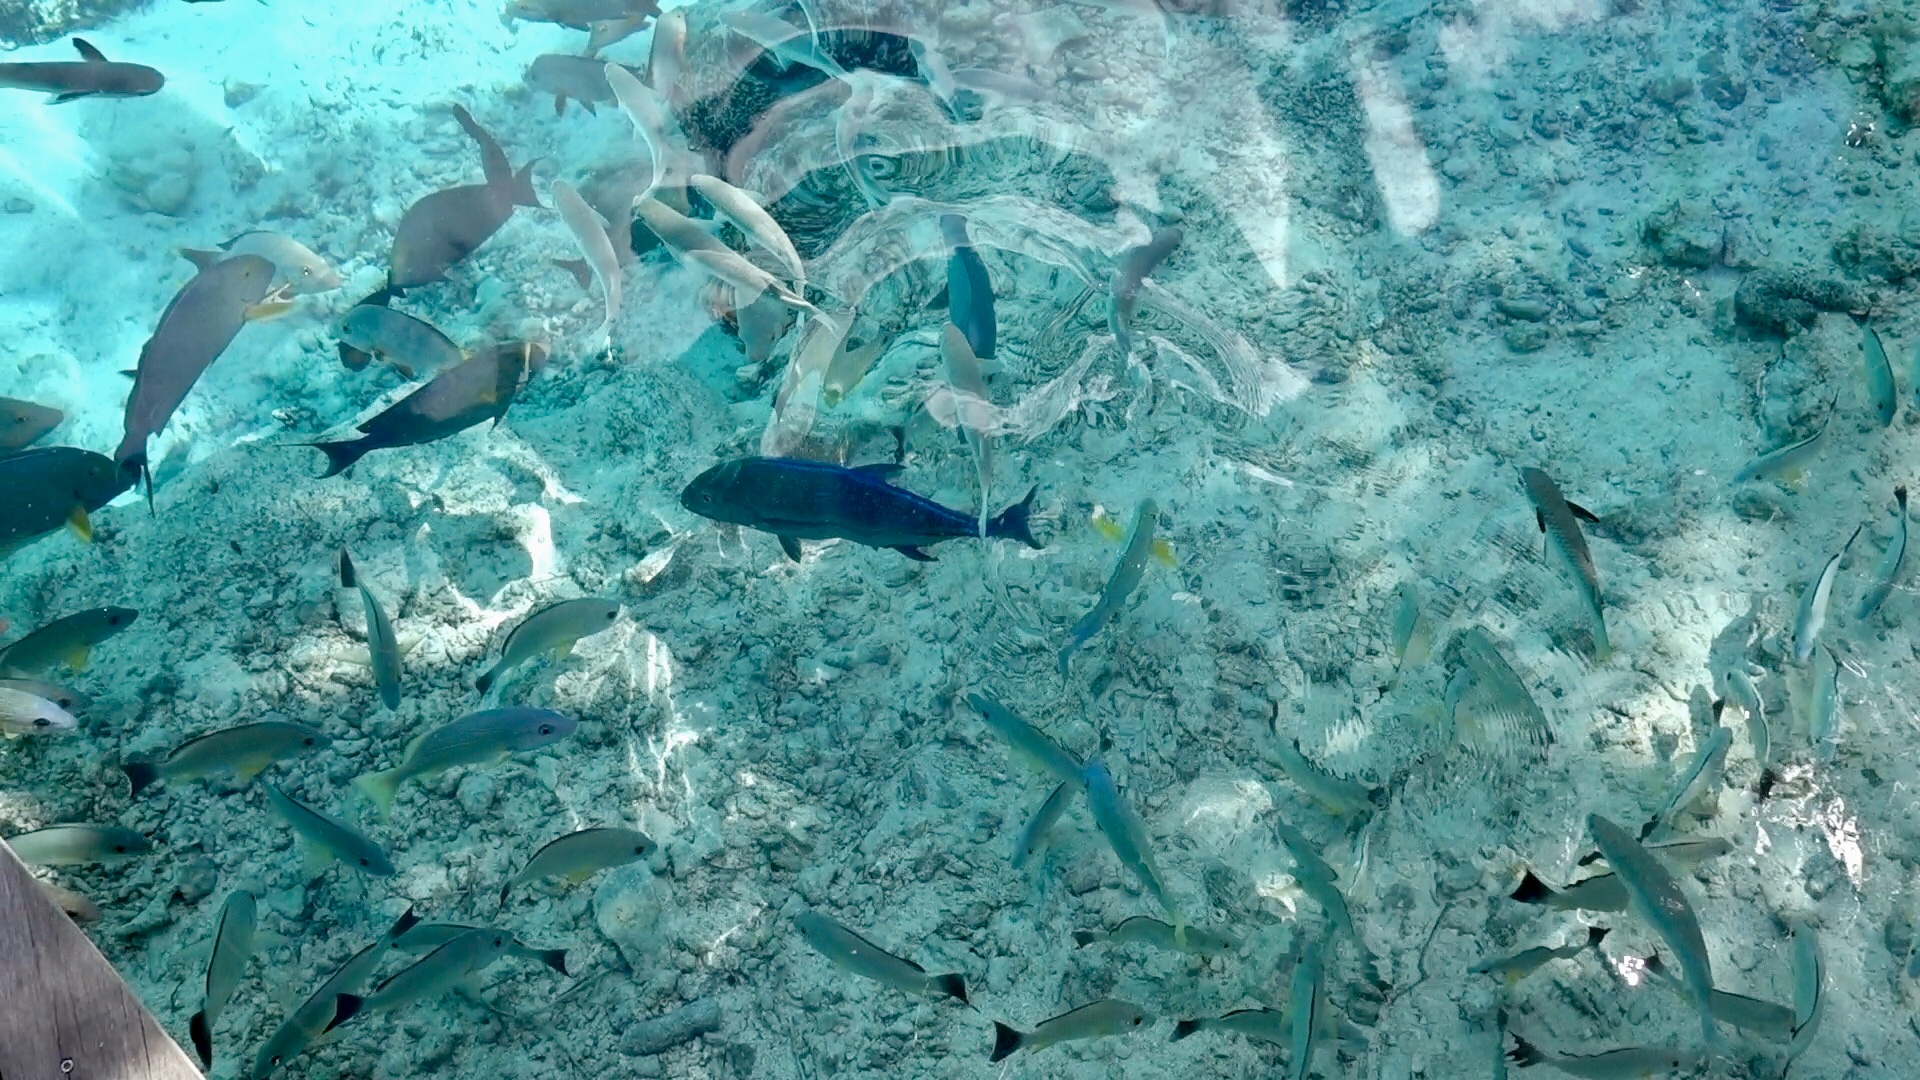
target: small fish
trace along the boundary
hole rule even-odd
[[[773,255],[787,275],[795,290],[801,290],[805,282],[805,266],[793,244],[776,220],[747,193],[719,178],[704,173],[690,177],[689,185],[711,204],[719,215],[732,224],[756,246]]]
[[[335,1028],[357,1016],[392,1010],[434,998],[467,985],[472,978],[507,954],[514,942],[513,936],[504,930],[477,928],[458,935],[380,983],[367,995],[342,994],[337,998],[335,1015],[326,1030]]]
[[[0,650],[0,674],[31,676],[42,674],[60,663],[73,671],[83,670],[88,662],[92,649],[132,625],[139,613],[129,608],[103,607],[89,609],[63,617],[28,634]]]
[[[642,196],[634,201],[633,210],[637,223],[652,233],[678,256],[696,250],[724,251],[726,246],[710,232],[684,214],[662,202],[659,198]]]
[[[947,268],[947,298],[949,321],[961,330],[975,357],[983,361],[992,361],[996,354],[997,323],[993,287],[982,259],[970,242],[967,218],[956,214],[945,214],[940,219],[941,235],[951,250]]]
[[[1889,360],[1877,332],[1863,320],[1860,324],[1862,337],[1863,369],[1868,400],[1873,407],[1881,427],[1890,426],[1897,411],[1897,396],[1894,377]]]
[[[1390,690],[1397,685],[1410,673],[1424,666],[1430,656],[1434,640],[1434,627],[1419,603],[1418,594],[1412,582],[1403,582],[1396,591],[1396,605],[1392,628],[1392,647],[1396,662],[1395,674],[1386,689]]]
[[[496,928],[444,923],[421,923],[406,931],[393,942],[393,947],[401,951],[417,953],[435,949],[466,933],[474,931],[497,932]],[[512,941],[504,955],[540,963],[564,975],[571,975],[566,966],[566,949],[538,949],[523,944],[517,938]]]
[[[1056,786],[1022,830],[1017,839],[1012,864],[1017,870],[1037,853],[1047,834],[1067,808],[1078,789],[1076,781],[1062,781]]]
[[[820,410],[834,361],[843,354],[843,347],[855,318],[855,312],[824,314],[809,321],[802,331],[798,344],[792,350],[760,447],[763,456],[778,457],[799,446],[812,429]],[[741,311],[752,312],[769,301],[765,297]],[[790,314],[790,310],[781,305],[780,311]],[[749,323],[742,322],[743,334]]]
[[[643,833],[625,828],[600,827],[583,829],[563,835],[547,843],[532,856],[522,870],[504,884],[500,894],[500,904],[504,906],[512,890],[519,885],[553,876],[563,877],[571,884],[578,884],[600,871],[644,860],[655,850],[656,844]]]
[[[1153,230],[1147,242],[1129,248],[1119,256],[1109,280],[1110,294],[1108,322],[1123,363],[1131,356],[1131,323],[1137,311],[1139,290],[1145,281],[1183,240],[1183,231],[1177,227],[1162,227]]]
[[[1727,691],[1727,701],[1741,708],[1746,716],[1747,730],[1755,759],[1764,771],[1771,763],[1771,735],[1764,702],[1752,679],[1744,670],[1733,668],[1725,672],[1724,681]]]
[[[1325,990],[1324,954],[1320,941],[1309,939],[1304,942],[1290,981],[1289,1021],[1290,1033],[1291,1071],[1293,1080],[1308,1080],[1315,1050],[1327,1025],[1327,1014],[1330,1007]]]
[[[607,62],[595,56],[578,56],[566,54],[542,54],[532,61],[524,76],[526,85],[536,92],[553,95],[555,115],[563,114],[568,101],[578,102],[589,114],[597,114],[596,105],[614,102],[616,98],[606,76]]]
[[[1824,760],[1833,760],[1837,745],[1836,734],[1841,703],[1838,685],[1839,665],[1830,648],[1822,645],[1816,652],[1810,674],[1812,689],[1806,708],[1808,735],[1817,756]]]
[[[970,1004],[963,976],[957,973],[933,975],[915,963],[885,951],[858,933],[832,919],[813,911],[802,911],[794,916],[795,924],[808,944],[839,968],[903,992],[930,998],[950,997],[964,1004]]]
[[[6,843],[25,864],[54,866],[119,863],[152,850],[152,844],[139,833],[125,827],[78,824],[63,824],[50,826],[6,839]]]
[[[1007,740],[1015,755],[1036,769],[1060,781],[1078,783],[1083,779],[1084,765],[1080,759],[998,701],[977,692],[967,694],[967,701],[979,713],[986,724]]]
[[[515,753],[524,753],[550,745],[573,733],[577,725],[572,718],[544,708],[512,707],[477,711],[420,735],[410,743],[400,764],[393,769],[364,775],[355,783],[384,813],[390,809],[399,786],[409,779],[431,777],[453,767],[496,763]]]
[[[1158,509],[1153,499],[1144,499],[1136,510],[1129,541],[1094,607],[1074,625],[1059,653],[1058,668],[1063,680],[1069,676],[1070,659],[1074,652],[1097,634],[1115,617],[1144,577],[1147,562],[1152,553],[1155,529],[1158,521]]]
[[[1277,740],[1261,745],[1262,753],[1282,771],[1292,782],[1330,814],[1340,818],[1359,819],[1367,816],[1383,802],[1386,793],[1384,788],[1374,787],[1328,774],[1301,755],[1298,740]],[[1276,705],[1273,717],[1273,731],[1277,735],[1278,709]]]
[[[0,453],[8,453],[23,449],[47,434],[65,420],[64,413],[58,409],[8,397],[0,397]]]
[[[702,517],[774,533],[790,560],[800,561],[799,539],[845,539],[864,546],[892,548],[917,561],[933,560],[922,548],[945,540],[979,535],[974,518],[887,483],[902,467],[884,463],[853,468],[793,458],[744,457],[726,461],[699,474],[681,494],[682,506]],[[1002,511],[988,523],[989,538],[1017,540],[1036,550],[1044,546],[1034,539],[1027,523],[1037,486],[1019,503]]]
[[[1101,832],[1105,836],[1122,866],[1134,875],[1148,892],[1155,897],[1174,924],[1176,940],[1184,941],[1185,920],[1154,862],[1144,824],[1135,811],[1123,799],[1107,766],[1096,757],[1082,769],[1081,782],[1087,796],[1089,808]]]
[[[1663,802],[1660,810],[1642,827],[1638,839],[1644,841],[1663,826],[1669,825],[1673,815],[1693,804],[1719,783],[1732,740],[1732,730],[1724,726],[1716,726],[1707,739],[1701,741],[1689,763]]]
[[[476,687],[483,695],[509,670],[537,656],[545,655],[556,661],[566,657],[578,641],[611,628],[622,608],[618,601],[590,597],[558,601],[530,614],[509,633],[503,645],[501,657],[491,668],[476,680]]]
[[[77,730],[78,721],[60,705],[27,691],[0,687],[0,732],[16,736],[70,734]]]
[[[737,306],[746,306],[756,301],[762,294],[771,295],[783,304],[817,316],[823,314],[820,310],[772,274],[729,248],[690,250],[678,253],[680,261],[735,289]]]
[[[464,357],[461,348],[436,327],[422,319],[380,304],[362,303],[351,309],[340,324],[340,340],[349,347],[390,364],[405,377],[447,370],[459,364]]]
[[[378,414],[356,426],[361,438],[300,444],[321,449],[328,459],[328,468],[321,478],[335,476],[375,450],[427,444],[453,435],[490,419],[497,424],[505,415],[527,378],[545,366],[549,355],[546,346],[528,342],[508,342],[483,349],[450,368]]]
[[[98,906],[81,893],[41,880],[35,881],[44,896],[77,924],[85,924],[98,921],[102,914]]]
[[[216,929],[204,979],[201,1007],[189,1020],[189,1029],[192,1042],[204,1067],[211,1069],[213,1061],[212,1031],[221,1012],[232,996],[253,953],[256,924],[256,901],[253,895],[242,889],[229,894],[223,905]]]
[[[1579,526],[1579,519],[1597,522],[1598,518],[1589,511],[1566,500],[1556,483],[1540,469],[1528,467],[1521,470],[1528,497],[1534,507],[1537,526],[1545,535],[1545,554],[1548,559],[1559,564],[1563,573],[1571,579],[1589,618],[1594,639],[1594,661],[1603,663],[1611,652],[1603,613],[1599,582],[1590,551]]]
[[[1728,1024],[1740,1030],[1782,1039],[1791,1038],[1795,1017],[1792,1008],[1755,998],[1729,993],[1717,989],[1712,992],[1710,1006],[1716,1021]],[[1645,968],[1670,987],[1684,994],[1686,989],[1664,966],[1658,953],[1646,957]]]
[[[736,10],[723,13],[721,19],[730,29],[765,49],[774,59],[776,67],[783,72],[789,66],[796,63],[815,69],[832,78],[844,80],[850,78],[848,70],[818,47],[817,40],[806,31],[771,15],[749,10]]]
[[[1557,910],[1600,912],[1622,912],[1628,909],[1628,900],[1625,887],[1609,868],[1557,891],[1550,888],[1530,871],[1526,872],[1521,883],[1509,896],[1520,902],[1541,905]],[[1644,844],[1643,848],[1682,866],[1690,867],[1732,852],[1732,843],[1720,837],[1688,837]],[[1600,861],[1603,857],[1597,850],[1579,858],[1578,865],[1585,866]]]
[[[1507,1059],[1522,1068],[1545,1064],[1564,1073],[1589,1080],[1640,1080],[1700,1069],[1708,1058],[1697,1051],[1660,1047],[1629,1047],[1592,1055],[1568,1055],[1545,1052],[1515,1034],[1515,1046],[1507,1055]]]
[[[342,589],[357,589],[364,609],[372,670],[376,687],[381,700],[390,711],[397,711],[401,701],[401,663],[400,650],[391,622],[370,589],[358,580],[349,552],[343,548],[340,554],[340,579]]]
[[[1710,957],[1697,919],[1689,902],[1669,871],[1625,830],[1598,814],[1590,814],[1586,822],[1593,840],[1626,889],[1629,909],[1665,940],[1674,953],[1686,988],[1694,999],[1700,1015],[1707,1044],[1716,1046],[1718,1039],[1710,1006],[1710,995],[1713,988]]]
[[[359,951],[338,969],[276,1029],[258,1053],[250,1076],[251,1080],[264,1080],[303,1052],[328,1029],[336,1015],[338,999],[342,994],[359,994],[397,943],[419,920],[410,907],[380,939]]]
[[[533,160],[516,171],[497,141],[477,124],[463,105],[452,107],[457,122],[480,147],[485,182],[435,191],[415,201],[403,215],[394,233],[387,289],[396,294],[442,280],[450,269],[480,247],[498,231],[521,205],[545,210],[532,185]]]
[[[1166,951],[1175,951],[1197,956],[1218,956],[1227,954],[1237,947],[1237,941],[1228,935],[1196,927],[1184,927],[1184,944],[1175,940],[1175,928],[1166,922],[1146,916],[1134,916],[1124,920],[1111,931],[1074,931],[1072,936],[1078,948],[1102,941],[1109,941],[1119,944],[1140,943]]]
[[[511,0],[504,13],[505,17],[537,22],[552,23],[579,30],[589,30],[592,22],[610,19],[625,19],[636,15],[659,14],[659,9],[654,0]]]
[[[583,199],[578,191],[565,181],[556,179],[550,186],[550,195],[556,209],[602,289],[605,306],[604,321],[596,335],[608,335],[621,310],[623,295],[622,277],[617,254],[608,233],[608,222]]]
[[[688,31],[686,8],[676,8],[662,14],[654,26],[650,42],[647,69],[647,83],[670,103],[676,100],[678,84],[685,68]]]
[[[640,199],[650,196],[664,198],[671,192],[683,192],[689,182],[691,157],[674,121],[672,107],[662,93],[648,86],[630,71],[616,64],[606,64],[604,75],[616,99],[648,150],[651,166],[651,176],[647,189]]]
[[[337,860],[362,873],[380,877],[390,877],[397,871],[383,849],[358,830],[337,819],[291,798],[272,785],[264,785],[269,804],[293,829],[306,855],[309,871],[316,873]]]
[[[1841,561],[1864,527],[1858,525],[1841,549],[1825,563],[1819,575],[1803,590],[1793,630],[1792,653],[1797,662],[1804,664],[1812,657],[1816,641],[1826,621],[1831,593]]]
[[[1799,923],[1793,927],[1794,950],[1792,959],[1794,1019],[1787,1059],[1788,1068],[1809,1047],[1816,1036],[1824,1013],[1825,966],[1823,953],[1814,929],[1809,924]]]
[[[263,230],[249,230],[219,245],[217,250],[181,249],[180,254],[202,271],[227,258],[249,254],[265,258],[276,267],[269,290],[289,296],[314,294],[339,288],[343,283],[338,273],[326,260],[298,241],[279,233]]]
[[[1864,620],[1878,610],[1895,586],[1899,578],[1907,540],[1908,493],[1906,485],[1895,486],[1894,493],[1897,511],[1894,533],[1874,572],[1872,585],[1859,601],[1855,613],[1856,620]]]
[[[1513,985],[1551,961],[1557,959],[1572,959],[1588,949],[1597,949],[1610,930],[1600,927],[1590,927],[1586,940],[1559,947],[1537,946],[1508,957],[1499,957],[1486,959],[1470,968],[1471,973],[1492,975],[1509,985]]]
[[[91,516],[131,486],[112,459],[90,451],[65,446],[28,449],[0,456],[0,501],[9,511],[0,517],[0,555],[12,553],[36,538],[67,526],[83,541],[90,541],[93,534]]]
[[[247,785],[262,771],[275,764],[328,748],[333,740],[319,731],[293,722],[265,721],[220,729],[188,740],[157,761],[127,761],[120,766],[129,778],[132,796],[137,796],[157,782],[182,783],[217,776],[230,777],[237,785]]]
[[[1807,468],[1823,449],[1837,399],[1830,399],[1819,429],[1812,435],[1763,455],[1740,470],[1730,482],[1735,485],[1762,478],[1782,480],[1796,487],[1802,482]]]
[[[983,538],[986,530],[991,485],[994,412],[983,370],[959,327],[949,323],[943,328],[942,355],[953,403],[951,407],[953,417],[962,431],[974,461],[980,491],[978,524]]]
[[[588,26],[588,42],[583,57],[596,59],[599,52],[613,44],[623,41],[645,28],[651,17],[647,15],[636,15],[627,17],[592,20]]]
[[[165,85],[164,75],[153,68],[137,64],[109,61],[98,49],[82,38],[70,39],[83,60],[0,64],[0,89],[20,89],[45,92],[52,95],[48,103],[58,104],[90,97],[134,97],[155,94]]]
[[[1294,876],[1303,891],[1324,909],[1336,929],[1357,941],[1358,937],[1345,896],[1339,888],[1337,872],[1324,859],[1307,838],[1286,821],[1276,818],[1274,824],[1275,833],[1295,862]]]
[[[76,717],[86,711],[92,702],[89,696],[65,686],[39,679],[14,677],[16,678],[0,678],[0,689],[20,691],[49,701]]]
[[[1036,1052],[1061,1042],[1123,1034],[1144,1026],[1148,1021],[1148,1015],[1140,1006],[1119,999],[1102,999],[1046,1020],[1029,1032],[1022,1032],[995,1020],[995,1044],[990,1057],[990,1062],[998,1062],[1019,1051]]]
[[[240,255],[225,259],[196,274],[174,295],[140,354],[125,410],[123,439],[113,456],[117,467],[127,479],[146,478],[150,503],[152,487],[147,468],[147,444],[168,422],[207,368],[226,350],[248,321],[259,316],[276,269],[270,261],[258,255]]]

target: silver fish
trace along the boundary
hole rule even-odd
[[[59,705],[33,693],[0,686],[0,732],[16,736],[35,735],[69,734],[77,730],[77,720]]]
[[[551,200],[602,289],[605,303],[605,316],[596,337],[608,334],[619,315],[623,298],[622,277],[617,254],[608,233],[607,221],[590,206],[572,186],[563,180],[555,179],[550,186]]]
[[[433,776],[457,766],[493,764],[513,754],[528,752],[561,740],[577,729],[576,720],[551,710],[525,707],[480,710],[420,735],[410,743],[400,764],[392,769],[361,776],[355,784],[384,811],[389,810],[400,785],[409,779]]]
[[[1719,782],[1732,739],[1732,730],[1724,726],[1716,726],[1708,738],[1700,743],[1688,765],[1664,801],[1660,810],[1642,827],[1638,838],[1643,841],[1662,827],[1668,825],[1672,816],[1701,798]]]
[[[565,658],[579,640],[610,628],[619,616],[620,602],[596,598],[582,598],[555,602],[529,615],[510,632],[503,645],[501,659],[476,680],[476,687],[483,694],[507,671],[536,656],[544,654],[555,660]]]
[[[1136,943],[1149,945],[1167,951],[1176,951],[1198,956],[1222,956],[1237,947],[1237,941],[1229,935],[1195,927],[1184,927],[1184,942],[1175,941],[1175,928],[1166,922],[1146,916],[1134,916],[1124,920],[1111,931],[1074,931],[1072,935],[1077,947],[1084,947],[1097,942],[1108,941],[1120,944]]]
[[[1763,700],[1757,687],[1746,672],[1736,667],[1728,670],[1724,677],[1728,701],[1737,706],[1746,714],[1747,729],[1755,759],[1763,769],[1771,764],[1771,734]]]
[[[1146,278],[1184,241],[1181,228],[1168,226],[1155,229],[1147,242],[1127,249],[1117,260],[1109,281],[1110,295],[1108,322],[1123,363],[1130,357],[1132,343],[1131,324],[1137,312],[1139,291]]]
[[[1540,469],[1529,467],[1520,470],[1527,493],[1534,507],[1537,526],[1545,535],[1546,558],[1558,563],[1575,586],[1589,619],[1594,640],[1594,661],[1603,663],[1612,651],[1606,628],[1597,574],[1589,548],[1579,526],[1579,519],[1598,522],[1597,516],[1566,499],[1555,482]]]
[[[1899,579],[1908,535],[1907,516],[1908,489],[1904,484],[1895,486],[1894,493],[1897,511],[1894,533],[1874,572],[1872,585],[1859,601],[1855,611],[1856,620],[1864,620],[1876,611],[1890,594]]]
[[[1897,395],[1891,366],[1879,336],[1870,325],[1863,321],[1859,324],[1862,334],[1863,370],[1868,399],[1873,408],[1882,428],[1889,426],[1895,417],[1897,410]]]
[[[1128,544],[1094,607],[1074,625],[1059,654],[1058,666],[1063,679],[1068,678],[1070,658],[1075,651],[1098,633],[1119,611],[1144,576],[1147,562],[1153,550],[1154,533],[1158,520],[1158,510],[1154,500],[1146,499],[1137,508]]]
[[[518,885],[551,876],[561,876],[575,885],[602,870],[629,864],[647,858],[657,846],[646,834],[617,826],[583,829],[563,835],[543,846],[532,856],[522,870],[503,885],[499,903],[504,906],[512,890]]]
[[[1274,831],[1295,862],[1294,876],[1303,891],[1323,907],[1336,929],[1357,941],[1357,933],[1344,895],[1338,885],[1338,874],[1322,857],[1307,838],[1286,821],[1275,818]]]
[[[1699,1010],[1704,1034],[1709,1045],[1717,1045],[1718,1039],[1710,1006],[1712,986],[1711,961],[1700,927],[1687,898],[1668,870],[1621,827],[1596,813],[1587,818],[1589,833],[1627,891],[1629,909],[1651,927],[1673,950],[1684,982]]]
[[[272,785],[264,785],[269,804],[293,829],[306,855],[310,870],[318,871],[336,859],[358,872],[381,877],[392,876],[396,871],[384,850],[361,832],[339,820],[291,798]]]
[[[948,321],[942,331],[942,355],[948,379],[954,420],[961,429],[974,460],[979,488],[979,534],[985,539],[990,503],[990,489],[992,474],[992,446],[993,410],[983,370],[961,328]]]
[[[1144,824],[1132,808],[1122,798],[1111,774],[1103,762],[1097,758],[1088,762],[1082,772],[1082,785],[1087,795],[1089,807],[1100,830],[1107,839],[1118,859],[1159,902],[1173,923],[1177,939],[1184,939],[1185,920],[1154,862]]]
[[[1819,429],[1814,434],[1763,455],[1743,468],[1732,478],[1731,483],[1736,485],[1760,478],[1781,479],[1791,483],[1798,483],[1808,467],[1824,448],[1837,398],[1830,400]]]
[[[119,863],[150,851],[153,845],[141,834],[125,827],[76,824],[63,824],[46,827],[5,839],[6,843],[25,864],[52,866]]]
[[[1022,830],[1016,842],[1012,865],[1017,869],[1023,865],[1036,854],[1046,835],[1068,806],[1077,790],[1077,784],[1072,781],[1061,781],[1052,791]]]
[[[1490,958],[1471,967],[1469,971],[1476,974],[1491,974],[1508,985],[1513,985],[1554,959],[1572,959],[1588,949],[1597,949],[1609,930],[1601,927],[1590,927],[1586,940],[1559,947],[1536,946],[1511,956]]]
[[[1807,707],[1807,725],[1809,738],[1817,756],[1824,760],[1832,760],[1837,748],[1836,734],[1841,703],[1838,685],[1839,663],[1829,647],[1821,646],[1816,652],[1811,672],[1812,690]]]
[[[1289,1022],[1290,1031],[1291,1073],[1294,1080],[1307,1080],[1310,1073],[1315,1049],[1325,1028],[1329,1004],[1325,990],[1323,949],[1319,941],[1308,939],[1304,943],[1290,981]]]
[[[690,178],[689,185],[711,204],[719,215],[731,223],[754,244],[773,255],[797,291],[803,287],[806,277],[804,263],[788,236],[774,218],[749,195],[720,178],[698,173]]]
[[[217,730],[188,740],[157,761],[128,761],[121,765],[131,784],[130,795],[136,796],[156,782],[180,783],[216,776],[229,776],[239,785],[249,784],[256,775],[273,764],[327,748],[332,740],[316,729],[285,721],[265,721]]]
[[[1080,759],[1002,704],[978,692],[967,694],[968,703],[980,713],[983,720],[1009,743],[1014,755],[1044,773],[1060,781],[1079,783],[1083,777],[1084,765]]]
[[[1140,1028],[1147,1023],[1148,1015],[1142,1008],[1132,1003],[1115,999],[1103,999],[1046,1020],[1030,1032],[1022,1032],[995,1020],[996,1038],[990,1061],[998,1062],[1021,1050],[1035,1052],[1061,1042],[1121,1034]]]
[[[76,717],[85,712],[91,704],[91,698],[87,695],[64,685],[40,679],[25,677],[0,677],[0,689],[20,691],[51,702]]]
[[[263,230],[248,230],[219,245],[217,250],[181,249],[180,254],[202,271],[224,259],[239,255],[258,255],[273,263],[275,270],[271,288],[287,295],[304,295],[334,290],[343,284],[341,277],[326,260],[298,241],[279,233]]]
[[[1352,819],[1364,818],[1375,809],[1385,795],[1384,789],[1331,775],[1307,760],[1300,751],[1299,741],[1277,738],[1260,746],[1262,754],[1285,774],[1289,780],[1329,813],[1337,817]],[[1278,736],[1278,708],[1277,704],[1270,719],[1270,729]]]
[[[1629,1047],[1592,1055],[1570,1055],[1549,1053],[1514,1035],[1515,1048],[1508,1052],[1507,1059],[1523,1068],[1543,1063],[1564,1073],[1589,1080],[1636,1080],[1695,1070],[1706,1063],[1705,1055],[1689,1050],[1661,1047]]]
[[[1716,1020],[1744,1031],[1784,1039],[1791,1037],[1795,1021],[1794,1009],[1780,1004],[1716,989],[1712,993],[1710,1006]],[[1646,969],[1670,987],[1684,994],[1684,985],[1666,970],[1657,952],[1646,959]]]
[[[932,975],[919,965],[890,953],[838,922],[814,911],[802,911],[793,918],[807,943],[837,967],[902,991],[924,997],[950,997],[964,1004],[969,1004],[963,976],[957,973]]]
[[[1817,1034],[1824,1011],[1825,968],[1823,954],[1816,933],[1810,925],[1803,923],[1794,926],[1793,933],[1794,952],[1792,966],[1794,983],[1793,998],[1794,1022],[1787,1060],[1789,1065],[1808,1048]]]
[[[342,994],[358,994],[372,977],[383,959],[394,949],[397,942],[419,919],[410,907],[380,939],[356,953],[338,969],[276,1029],[257,1054],[250,1076],[251,1080],[264,1080],[303,1052],[327,1030],[336,1015],[338,999]]]
[[[514,943],[513,935],[503,930],[477,928],[462,933],[383,981],[368,995],[341,994],[336,1001],[336,1010],[328,1031],[357,1016],[379,1011],[392,1011],[457,989],[505,955]]]
[[[391,622],[371,590],[357,578],[349,553],[343,548],[340,554],[340,578],[342,588],[358,590],[364,608],[372,669],[376,686],[381,700],[389,710],[398,711],[401,699],[401,662],[399,646]]]
[[[256,900],[250,893],[240,890],[230,894],[224,904],[216,927],[204,981],[201,1007],[189,1020],[190,1037],[204,1067],[211,1069],[213,1061],[212,1030],[219,1016],[235,990],[253,953],[256,924]]]
[[[393,947],[403,952],[424,952],[433,950],[466,933],[477,930],[492,931],[498,928],[446,923],[420,923],[399,936],[393,943]],[[539,949],[524,944],[515,938],[509,947],[505,955],[540,963],[564,975],[570,974],[566,966],[566,949]]]
[[[1817,639],[1825,624],[1833,585],[1841,562],[1865,526],[1857,526],[1841,549],[1825,563],[1819,575],[1803,590],[1793,630],[1792,653],[1796,661],[1804,664],[1811,658]]]

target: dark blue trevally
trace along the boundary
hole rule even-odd
[[[902,467],[889,464],[850,467],[792,458],[746,457],[723,462],[698,475],[681,494],[682,506],[703,517],[773,533],[790,559],[800,559],[799,539],[846,539],[866,546],[891,548],[919,561],[932,560],[923,547],[945,540],[979,535],[977,519],[887,482]],[[1028,517],[1037,487],[1019,503],[1002,511],[987,524],[987,537],[1018,540],[1035,549],[1043,547],[1029,531]]]

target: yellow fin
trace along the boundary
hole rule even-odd
[[[64,653],[63,659],[68,668],[73,671],[82,671],[86,666],[90,656],[90,647],[84,643],[73,647]]]
[[[93,538],[93,529],[85,505],[76,504],[67,519],[67,525],[81,541],[91,543]]]
[[[565,640],[554,645],[549,651],[550,660],[557,661],[562,660],[569,656],[576,640]]]
[[[1101,507],[1096,507],[1091,518],[1091,524],[1097,533],[1109,542],[1118,542],[1125,534],[1125,526]]]
[[[1163,538],[1156,538],[1152,545],[1152,555],[1155,560],[1164,566],[1171,567],[1175,566],[1177,561],[1171,542]]]
[[[269,321],[280,318],[293,309],[293,302],[284,300],[269,300],[245,308],[244,317],[247,322]]]
[[[598,871],[594,869],[584,869],[564,875],[562,879],[570,885],[579,885],[593,876]]]

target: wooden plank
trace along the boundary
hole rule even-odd
[[[117,972],[79,928],[42,891],[6,843],[0,841],[0,1080],[198,1080],[200,1074],[185,1053],[166,1035]]]

